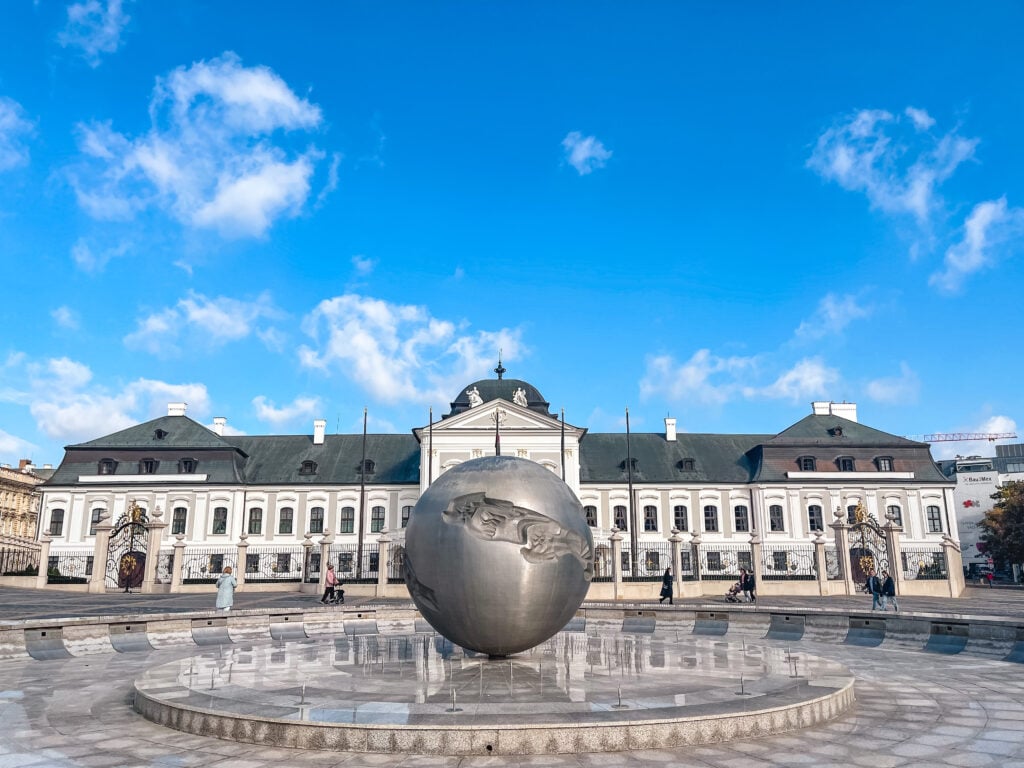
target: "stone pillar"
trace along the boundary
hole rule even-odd
[[[38,589],[44,589],[48,583],[48,562],[51,543],[52,539],[47,533],[43,533],[40,539],[39,562],[35,587]],[[94,561],[94,574],[95,572],[95,559]]]
[[[962,560],[962,552],[960,546],[948,534],[944,534],[942,538],[943,551],[945,555],[947,571],[947,580],[951,597],[960,597],[965,587]]]
[[[176,534],[176,540],[174,544],[174,555],[172,571],[170,593],[180,593],[182,585],[183,564],[186,545],[184,540],[185,534]]]
[[[146,556],[143,581],[141,589],[142,593],[153,593],[156,582],[156,576],[160,552],[160,542],[167,523],[162,521],[163,512],[158,504],[152,512],[151,519],[144,524],[147,532]]]
[[[385,596],[388,580],[390,550],[391,539],[388,533],[388,528],[382,529],[378,538],[378,574],[376,592],[376,596],[380,598]]]
[[[757,530],[750,533],[751,555],[751,566],[755,581],[755,594],[761,588],[763,575],[764,571],[763,566],[763,550],[762,541]]]
[[[683,541],[680,530],[673,528],[669,540],[671,547],[673,582],[674,595],[681,598],[682,582],[681,572],[682,568],[681,549]]]
[[[620,596],[622,580],[621,557],[621,547],[622,537],[618,529],[613,526],[609,540],[611,543],[611,551],[613,582],[613,599],[618,600]]]
[[[835,521],[829,525],[834,531],[837,553],[837,558],[842,574],[845,593],[851,595],[857,594],[857,585],[853,583],[852,565],[850,558],[849,546],[847,532],[848,526],[845,520],[847,515],[838,505],[835,512]]]
[[[320,576],[317,589],[322,596],[326,588],[326,581],[327,567],[330,563],[330,547],[333,542],[334,535],[332,531],[328,530],[321,538],[320,547],[321,564],[320,571]]]
[[[95,527],[95,537],[93,559],[93,572],[88,587],[88,593],[104,593],[109,541],[112,525],[109,521],[110,517],[109,511],[105,510],[101,513],[100,520]]]
[[[307,582],[310,558],[310,554],[314,545],[312,541],[312,532],[306,532],[302,543],[303,549],[303,558],[301,572],[299,591],[303,591]],[[323,564],[321,564],[321,572],[323,569]]]
[[[247,546],[248,548],[247,540],[248,534],[244,531],[239,534],[239,540],[237,544],[237,549],[235,573],[234,573],[237,583],[236,591],[241,591],[245,585],[246,566]]]
[[[888,521],[884,526],[887,547],[889,554],[889,571],[894,581],[896,595],[902,594],[904,585],[904,574],[902,566],[903,561],[900,537],[902,529],[894,521],[896,516],[888,512],[887,517]]]
[[[829,594],[828,587],[828,578],[826,554],[826,541],[822,531],[815,531],[814,545],[816,568],[816,575],[818,584],[819,594],[823,596]]]

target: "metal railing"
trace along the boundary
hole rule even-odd
[[[40,552],[39,545],[31,546],[27,544],[4,542],[0,549],[0,575],[11,576],[38,575]]]
[[[817,578],[818,567],[815,549],[815,545],[787,544],[765,544],[762,548],[762,579],[768,581],[799,580],[813,580]]]
[[[405,551],[404,547],[399,544],[391,543],[388,552],[388,561],[386,565],[388,572],[387,581],[391,584],[404,583],[404,567]]]
[[[357,546],[353,544],[334,544],[329,548],[330,562],[334,564],[339,581],[345,583],[376,583],[378,578],[379,560],[379,546],[375,544],[367,544],[363,546],[361,571],[357,573]]]
[[[55,551],[51,550],[47,565],[47,584],[87,584],[92,573],[93,565],[93,550],[72,551],[64,550]]]
[[[173,575],[174,561],[174,549],[170,550],[162,550],[156,554],[157,564],[155,578],[156,583],[165,584],[171,583]]]
[[[902,549],[902,562],[904,578],[908,580],[943,580],[948,578],[948,570],[945,550],[923,547],[903,547]]]
[[[699,544],[698,551],[700,574],[701,580],[721,580],[734,581],[738,579],[740,569],[745,567],[748,571],[752,571],[752,553],[749,545],[716,544]]]
[[[247,546],[244,566],[246,583],[275,583],[298,582],[302,580],[304,552],[302,546]]]
[[[182,584],[214,584],[225,566],[230,566],[234,569],[236,565],[237,547],[197,547],[185,549],[182,564]]]
[[[621,554],[622,562],[622,582],[660,582],[666,568],[672,568],[672,560],[671,543],[666,542],[639,542],[637,552],[637,562],[631,563],[631,555],[629,547],[624,546]]]

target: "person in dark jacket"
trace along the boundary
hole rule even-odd
[[[666,568],[662,580],[662,586],[660,594],[659,603],[663,602],[667,598],[669,601],[670,605],[673,604],[673,580],[670,568]]]
[[[895,583],[893,578],[888,571],[883,570],[882,575],[882,585],[881,589],[882,597],[882,610],[886,610],[890,601],[895,612],[898,612],[899,608],[896,599]]]
[[[741,569],[740,581],[740,585],[743,592],[745,600],[749,602],[756,602],[756,584],[754,574],[745,569]]]
[[[868,572],[865,584],[865,591],[872,595],[872,611],[876,610],[880,608],[884,611],[884,605],[882,602],[882,583],[872,568]]]

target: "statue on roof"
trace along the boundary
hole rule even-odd
[[[518,387],[513,394],[513,401],[514,403],[523,407],[528,407],[528,402],[526,396],[525,391],[522,387]]]
[[[471,408],[481,405],[483,401],[482,397],[479,392],[478,388],[474,386],[466,391],[466,394]]]

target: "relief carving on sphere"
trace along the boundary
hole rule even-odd
[[[465,526],[467,532],[479,539],[517,544],[524,559],[531,563],[557,559],[566,554],[577,559],[583,567],[585,581],[591,581],[593,574],[593,554],[591,546],[584,537],[562,526],[555,520],[539,512],[516,505],[507,500],[490,498],[483,491],[455,497],[441,515],[446,524]]]

